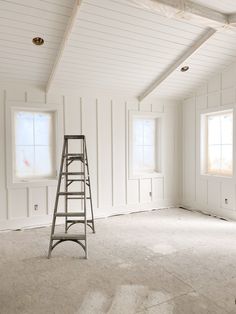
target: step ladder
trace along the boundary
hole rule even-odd
[[[48,258],[50,258],[52,250],[59,244],[66,241],[72,241],[79,244],[85,250],[85,258],[88,259],[87,232],[87,226],[89,226],[95,234],[95,229],[94,220],[92,199],[90,178],[85,135],[65,135],[63,145],[61,162],[55,202],[53,217],[48,254]],[[56,225],[56,220],[61,217],[65,218],[64,232],[55,233]],[[69,208],[70,200],[80,200],[80,211],[72,212]],[[69,142],[71,140],[78,140],[77,146],[79,153],[70,153],[69,150],[70,147]],[[83,233],[72,233],[68,230],[76,224],[83,224]],[[58,212],[59,198],[64,196],[64,202],[65,210],[62,212]],[[71,189],[76,181],[80,187],[80,191],[71,191]],[[89,202],[91,218],[87,220],[87,205]],[[64,191],[61,191],[62,180],[64,180]],[[75,172],[71,168],[71,164],[74,164]]]

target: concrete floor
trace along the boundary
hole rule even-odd
[[[236,313],[236,223],[221,220],[195,213],[179,209],[169,209],[157,211],[113,217],[96,221],[97,235],[89,234],[89,260],[82,259],[83,253],[79,246],[69,242],[59,245],[55,250],[50,260],[46,259],[50,229],[46,228],[2,233],[0,239],[0,314],[35,314],[42,313],[71,314],[131,314],[135,313],[146,314],[211,314]]]

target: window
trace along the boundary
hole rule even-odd
[[[15,180],[19,180],[40,178],[55,178],[56,174],[55,147],[55,112],[51,111],[44,111],[40,112],[24,110],[14,110],[13,120],[14,128],[14,154],[13,167],[14,171],[13,175]]]
[[[206,146],[205,150],[206,154],[206,159],[205,164],[207,174],[219,175],[228,176],[232,176],[233,170],[233,111],[232,110],[228,111],[223,111],[209,114],[205,115],[205,129]]]
[[[159,151],[158,138],[160,122],[156,115],[149,114],[145,115],[136,113],[134,113],[131,118],[130,141],[130,165],[131,175],[136,176],[147,176],[147,177],[155,175],[157,173],[159,164]]]

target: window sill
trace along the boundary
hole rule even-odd
[[[163,177],[163,174],[159,172],[154,172],[150,173],[146,173],[134,174],[130,174],[129,177],[130,180],[145,179],[155,178],[159,178]]]
[[[56,186],[58,181],[58,179],[56,178],[52,179],[37,179],[33,180],[33,179],[11,182],[10,184],[9,182],[7,188],[10,189],[21,188],[34,187],[51,186]]]
[[[233,175],[214,174],[210,174],[206,173],[207,174],[201,174],[200,176],[203,178],[211,180],[231,180],[233,179]]]

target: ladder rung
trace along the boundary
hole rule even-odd
[[[85,136],[83,135],[64,135],[64,139],[85,139]]]
[[[69,153],[67,154],[62,155],[65,157],[83,157],[84,155],[85,154],[71,153]]]
[[[81,219],[80,220],[76,220],[70,219],[66,221],[69,223],[83,223],[86,221]],[[87,219],[87,223],[92,223],[93,222],[92,219]]]
[[[55,233],[57,234],[53,234],[52,237],[53,240],[86,240],[86,236],[82,234],[78,234],[62,233]]]
[[[56,213],[55,216],[58,217],[84,217],[85,215],[85,213],[83,212],[66,212],[68,213],[62,212],[63,213],[59,212],[61,213]]]
[[[62,172],[62,175],[83,175],[86,173],[82,172]]]
[[[84,195],[84,192],[59,192],[58,195],[64,196],[68,195],[71,196],[75,195],[73,196],[80,196]]]
[[[84,182],[84,179],[68,179],[68,182]],[[87,182],[90,180],[86,179]]]
[[[80,197],[72,197],[74,198],[71,197],[66,198],[69,200],[84,200],[85,198]],[[87,199],[91,199],[91,197],[86,197],[86,198]]]

